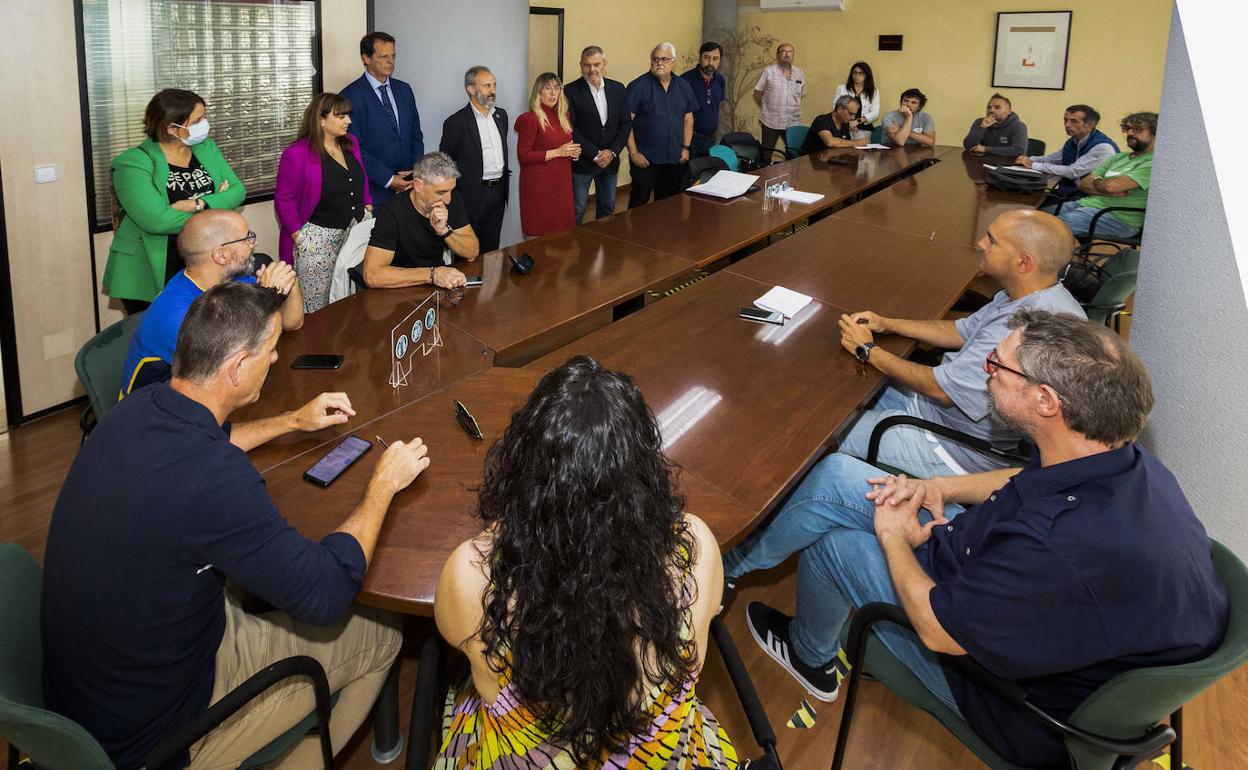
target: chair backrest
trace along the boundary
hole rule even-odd
[[[31,757],[36,766],[44,770],[113,770],[113,764],[95,739],[76,723],[44,708],[42,689],[42,654],[40,628],[41,574],[38,564],[25,549],[14,543],[0,543],[0,735]]]
[[[714,145],[709,150],[710,156],[717,157],[724,161],[728,169],[735,172],[739,170],[739,161],[735,152],[729,147],[722,145]]]
[[[791,158],[796,157],[800,154],[800,150],[806,140],[810,127],[803,125],[787,127],[785,136],[786,150],[787,156]]]
[[[1028,141],[1026,154],[1030,156],[1043,155],[1045,154],[1046,144],[1043,140],[1029,138]]]
[[[688,163],[685,180],[686,189],[696,183],[706,182],[719,171],[728,169],[727,163],[719,157],[710,156],[691,159]]]
[[[135,313],[109,326],[91,338],[79,351],[75,360],[75,370],[80,381],[83,385],[97,419],[102,418],[108,410],[118,402],[125,360],[132,337],[143,317],[143,313]]]
[[[1134,293],[1137,283],[1137,270],[1125,270],[1113,274],[1103,283],[1089,304],[1084,308],[1088,319],[1094,323],[1107,324],[1114,313],[1122,309],[1130,296]]]
[[[884,129],[882,125],[876,125],[871,132],[870,142],[878,144],[881,143],[884,137]]]
[[[1203,659],[1184,664],[1134,669],[1112,679],[1089,696],[1071,716],[1070,723],[1091,732],[1111,736],[1140,734],[1248,660],[1248,567],[1227,547],[1216,541],[1211,541],[1211,554],[1214,567],[1227,590],[1230,609],[1227,628],[1222,641],[1215,651]],[[1096,753],[1073,744],[1067,744],[1076,767],[1092,767],[1103,760]]]

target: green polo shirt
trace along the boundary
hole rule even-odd
[[[1120,176],[1126,176],[1137,182],[1138,187],[1119,197],[1101,196],[1089,196],[1080,200],[1078,205],[1098,209],[1102,209],[1113,206],[1137,207],[1142,208],[1146,207],[1153,159],[1152,151],[1135,156],[1129,152],[1124,152],[1113,155],[1093,172],[1094,176],[1108,179]],[[1131,227],[1142,229],[1145,217],[1144,212],[1126,211],[1110,212],[1110,216]]]

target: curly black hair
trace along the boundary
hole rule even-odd
[[[641,708],[649,684],[656,683],[674,696],[696,668],[696,644],[681,631],[691,619],[690,607],[682,598],[682,578],[691,568],[695,544],[683,518],[684,499],[673,488],[678,469],[663,453],[656,419],[629,376],[604,369],[590,357],[578,356],[546,375],[486,456],[484,481],[479,491],[479,514],[493,535],[481,554],[492,578],[483,596],[483,618],[479,632],[490,668],[502,672],[510,655],[511,680],[521,701],[556,744],[568,750],[578,767],[595,764],[605,752],[625,752],[630,738],[648,731],[650,720]]]

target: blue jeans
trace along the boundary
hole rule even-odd
[[[582,174],[576,173],[572,174],[575,218],[577,224],[581,224],[588,202],[588,194],[591,181],[595,184],[596,204],[596,219],[602,219],[613,214],[615,206],[617,179],[617,172],[603,169],[593,174]]]
[[[1060,219],[1065,222],[1075,236],[1082,237],[1089,235],[1089,227],[1094,216],[1100,213],[1100,209],[1084,206],[1078,206],[1071,208],[1063,208]],[[1101,216],[1097,223],[1097,235],[1119,238],[1131,238],[1139,234],[1140,230],[1115,218],[1114,212]]]
[[[926,431],[916,427],[903,425],[891,428],[883,436],[876,461],[901,470],[910,475],[921,478],[959,475],[935,453],[940,445],[933,442]],[[880,396],[874,408],[863,413],[840,444],[839,451],[864,460],[867,456],[870,436],[877,423],[889,416],[902,415],[921,417],[914,394],[890,384]]]
[[[724,570],[727,577],[739,577],[751,571],[775,566],[800,551],[797,579],[797,612],[788,632],[796,654],[809,665],[818,666],[838,655],[839,633],[852,607],[880,601],[900,605],[885,559],[873,528],[874,505],[864,497],[870,488],[865,479],[881,475],[881,471],[853,457],[838,453],[826,457],[810,472],[766,528],[724,556]],[[924,646],[912,632],[887,624],[874,631],[893,654],[922,681],[925,687],[956,712],[957,707],[936,654]],[[951,520],[964,510],[960,505],[946,504],[943,514]],[[922,522],[931,521],[926,511],[919,511]]]

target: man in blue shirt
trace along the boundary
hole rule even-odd
[[[714,143],[719,123],[720,106],[725,97],[726,85],[724,77],[717,72],[721,61],[722,49],[718,43],[709,41],[703,43],[699,51],[699,63],[680,76],[689,84],[699,105],[693,114],[694,123],[692,136],[691,157],[705,157]]]
[[[303,300],[295,272],[287,263],[273,261],[263,254],[264,264],[257,265],[258,259],[254,252],[257,237],[241,214],[229,210],[209,210],[194,215],[178,234],[177,247],[187,266],[172,278],[146,311],[132,339],[124,366],[120,390],[120,398],[143,386],[168,379],[179,329],[188,308],[205,290],[229,280],[258,285],[275,291],[284,298],[279,309],[283,330],[290,331],[301,327],[304,319]]]
[[[1063,768],[1069,760],[1059,736],[944,665],[945,656],[968,655],[996,676],[1025,685],[1030,703],[1063,721],[1098,687],[1125,670],[1193,661],[1211,654],[1225,634],[1228,612],[1227,594],[1212,565],[1209,539],[1171,473],[1135,441],[1154,402],[1144,364],[1113,331],[1071,315],[1028,309],[1013,315],[1010,335],[992,350],[983,364],[995,416],[1029,435],[1039,452],[1027,468],[921,481],[889,476],[850,456],[834,453],[810,474],[748,551],[766,539],[800,553],[795,618],[756,602],[747,607],[747,622],[756,641],[819,700],[834,701],[845,670],[837,637],[851,607],[879,601],[901,605],[916,632],[882,628],[879,638],[939,700],[962,715],[990,746],[1013,764]]]
[[[693,129],[693,112],[698,109],[698,103],[687,82],[681,78],[672,76],[672,67],[676,54],[674,46],[668,42],[658,44],[652,51],[650,71],[633,80],[627,87],[629,108],[633,119],[632,133],[628,140],[631,178],[629,208],[648,203],[652,192],[656,201],[678,192],[690,154]]]
[[[42,617],[44,695],[49,706],[87,728],[121,769],[137,767],[156,744],[263,667],[290,655],[310,655],[323,663],[332,691],[340,693],[331,724],[334,751],[342,747],[369,712],[402,642],[397,618],[354,606],[391,500],[430,464],[422,441],[393,442],[380,458],[360,503],[333,532],[318,542],[303,537],[282,519],[245,452],[289,431],[314,431],[346,422],[354,412],[345,393],[324,393],[296,411],[231,427],[229,414],[257,400],[280,339],[279,294],[228,281],[209,290],[191,305],[179,335],[170,382],[138,390],[107,414],[81,448],[57,500],[48,537],[44,571]],[[309,682],[286,683],[253,702],[190,749],[192,767],[234,767],[310,713],[314,704]],[[249,615],[224,588],[228,580],[278,609]]]

